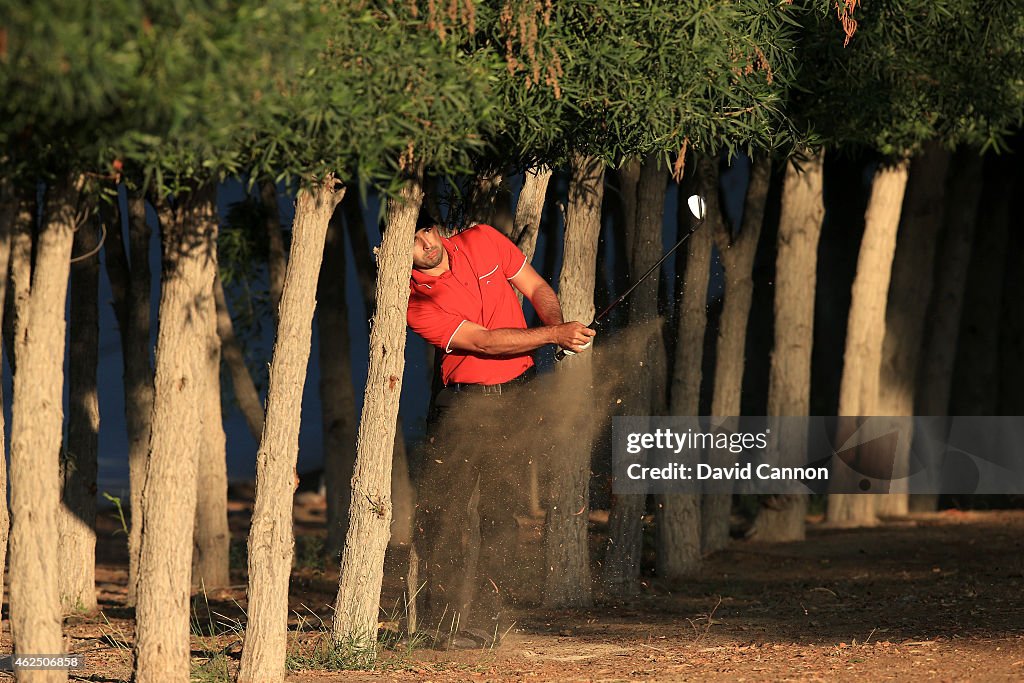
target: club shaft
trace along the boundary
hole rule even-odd
[[[595,317],[593,323],[598,323],[604,319],[610,312],[620,304],[646,279],[653,273],[658,270],[663,263],[690,237],[694,234],[704,221],[704,219],[702,219],[692,228],[652,266],[622,294],[619,296],[608,306]]]

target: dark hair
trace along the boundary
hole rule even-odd
[[[420,210],[416,225],[416,231],[433,227],[440,225],[441,221],[431,214],[427,209],[424,208]]]

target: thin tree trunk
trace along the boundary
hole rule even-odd
[[[618,170],[619,191],[624,220],[623,231],[625,238],[625,253],[628,263],[632,258],[634,251],[634,240],[637,228],[636,223],[638,198],[637,194],[641,171],[641,164],[639,159],[635,157],[629,157],[623,161],[622,165]]]
[[[214,295],[205,302],[208,306],[205,319],[208,324],[208,332],[202,343],[203,403],[203,426],[201,447],[197,470],[197,494],[192,563],[192,586],[206,591],[227,587],[230,583],[230,536],[227,511],[227,483],[226,440],[223,422],[220,373],[221,361],[221,344],[218,332],[217,309]],[[204,262],[203,281],[219,282],[216,242],[218,237],[218,220],[215,198],[212,194],[204,199],[210,203],[200,208],[200,217],[210,223],[204,229],[213,245],[211,257]]]
[[[12,638],[16,656],[64,653],[58,575],[57,524],[60,496],[59,459],[63,418],[62,397],[65,342],[65,307],[74,231],[82,224],[82,216],[78,213],[82,180],[68,178],[49,188],[45,224],[38,237],[36,261],[31,267],[31,288],[18,306],[20,313],[14,341],[17,367],[14,377],[10,459],[10,499],[11,515],[9,593]],[[67,681],[67,670],[19,671],[19,679],[33,683]],[[19,226],[23,232],[31,224]]]
[[[327,502],[327,538],[325,550],[328,557],[339,562],[346,531],[350,504],[350,484],[355,458],[355,397],[351,371],[346,292],[346,271],[345,242],[341,212],[336,212],[329,223],[318,286],[319,309],[317,313],[317,322],[320,338],[320,390],[322,417],[325,485]],[[354,192],[348,199],[359,198]]]
[[[352,485],[352,501],[347,539],[343,553],[332,635],[334,643],[375,644],[385,552],[389,538],[392,513],[390,497],[392,460],[404,364],[405,334],[413,237],[423,194],[420,173],[416,177],[407,181],[398,198],[389,200],[386,213],[387,227],[378,255],[378,272],[373,319],[370,333],[368,377],[357,439],[357,453]]]
[[[886,326],[880,378],[878,414],[884,416],[914,416],[914,395],[920,350],[924,341],[924,326],[928,300],[932,290],[936,247],[944,215],[945,181],[951,155],[937,141],[928,144],[911,164],[893,264],[886,313]],[[877,498],[877,513],[882,516],[906,515],[908,508],[907,492],[892,492]],[[894,473],[902,477],[907,474],[912,434],[907,434],[908,438],[899,440]]]
[[[391,544],[404,545],[412,542],[412,530],[416,493],[411,481],[406,446],[402,428],[401,413],[397,420],[392,472],[392,491],[393,511]],[[357,195],[353,194],[351,202],[343,202],[346,223],[356,266],[356,270],[367,315],[372,316],[375,306],[376,269],[366,233],[366,229]],[[349,474],[346,483],[350,483],[355,457],[355,436],[353,432],[351,458],[347,466]],[[349,503],[345,502],[345,507],[338,512],[347,531]],[[344,533],[337,545],[340,551],[344,537]],[[347,502],[350,492],[348,488],[345,493]],[[432,354],[432,346],[427,353]],[[428,367],[432,366],[433,362],[428,362]],[[354,396],[352,400],[354,409]]]
[[[792,161],[786,167],[778,232],[774,302],[774,342],[771,358],[767,410],[769,416],[806,416],[810,411],[811,367],[814,331],[815,292],[817,287],[817,253],[824,215],[823,186],[824,151],[820,150],[810,156],[799,171]],[[779,542],[804,540],[807,496],[773,496],[760,507],[751,534],[762,541]],[[792,433],[788,431],[778,436],[779,463],[798,467],[806,462],[807,436],[805,431]]]
[[[731,492],[722,494],[704,494],[701,499],[701,549],[703,554],[713,553],[726,547],[729,537],[729,525],[732,497]],[[722,234],[729,236],[729,229],[719,201],[720,187],[719,161],[717,157],[699,155],[697,159],[698,185],[706,203],[706,225],[703,229],[709,232],[713,238],[722,241]],[[707,452],[707,462],[713,466],[729,466],[728,454],[719,454],[714,450]],[[713,415],[723,417],[728,415],[713,411]],[[724,322],[719,317],[719,330]]]
[[[125,249],[120,219],[116,220],[109,226],[104,246],[106,253],[106,268],[113,295],[113,306],[118,323],[122,350],[124,398],[129,452],[129,476],[131,523],[129,533],[129,573],[127,602],[132,606],[136,603],[142,510],[141,499],[147,465],[153,401],[153,370],[150,360],[150,302],[152,282],[149,261],[151,232],[146,219],[146,204],[143,198],[130,196],[127,201],[129,234],[129,250]]]
[[[956,390],[951,392],[950,415],[996,415],[998,410],[999,337],[1006,255],[1009,242],[1011,206],[1015,181],[1014,171],[1019,163],[1018,159],[990,156],[987,161],[984,185],[980,199],[978,224],[984,228],[976,231],[964,297],[964,305],[959,332],[953,383]]]
[[[3,326],[3,315],[5,307],[12,241],[12,234],[15,230],[15,222],[19,220],[19,201],[6,183],[0,180],[0,330]],[[10,528],[9,508],[7,504],[0,504],[0,605],[3,600],[3,581],[7,560],[7,546]],[[0,461],[0,501],[7,501],[7,460],[4,456]],[[6,454],[4,426],[2,381],[0,383],[0,454]],[[0,344],[0,380],[2,379],[3,355],[3,344]]]
[[[163,681],[188,681],[190,672],[189,609],[191,554],[196,498],[197,464],[202,446],[202,402],[205,380],[206,343],[211,323],[213,276],[208,264],[215,258],[212,236],[207,233],[213,221],[203,213],[213,202],[206,198],[216,190],[209,184],[182,198],[174,212],[161,210],[163,264],[160,318],[157,340],[154,401],[148,470],[142,494],[142,515],[134,656],[134,679],[140,683]]]
[[[704,226],[692,235],[685,247],[685,267],[678,307],[670,407],[670,415],[694,418],[699,416],[700,391],[705,334],[707,321],[707,295],[713,234]],[[701,565],[701,496],[676,494],[659,496],[657,572],[659,576],[669,580],[684,578],[697,572]],[[678,187],[677,225],[680,237],[691,228],[691,219],[687,209],[684,185]]]
[[[281,225],[277,188],[276,184],[270,180],[265,180],[260,183],[260,197],[265,210],[265,228],[268,241],[268,273],[270,301],[276,324],[279,317],[279,310],[286,272],[286,257]]]
[[[753,266],[763,221],[771,174],[771,161],[767,156],[758,154],[752,159],[748,186],[739,234],[733,237],[724,220],[716,221],[714,236],[725,270],[724,304],[719,323],[712,407],[712,415],[720,417],[736,417],[740,416],[747,330],[753,292]],[[707,533],[704,538],[704,552],[714,552],[727,546],[729,538],[729,518],[731,506],[731,496],[712,496],[706,496],[702,519]],[[709,193],[709,207],[718,204],[715,193]]]
[[[865,229],[858,258],[857,273],[853,284],[845,347],[843,372],[840,390],[838,415],[842,417],[869,416],[876,415],[878,410],[879,382],[885,327],[886,306],[901,210],[908,177],[909,161],[904,160],[891,167],[883,167],[876,172],[870,200],[865,215]],[[829,523],[844,526],[862,526],[876,523],[875,496],[860,494],[829,494],[827,517]],[[852,428],[850,421],[841,421],[841,433],[836,441],[841,444]]]
[[[524,184],[518,199],[511,238],[525,255],[528,261],[532,261],[535,252],[538,234],[548,186],[552,173],[551,167],[542,165],[527,170],[524,175]]]
[[[630,324],[645,331],[642,340],[645,348],[635,372],[637,377],[633,415],[660,415],[665,409],[665,354],[661,324],[658,318],[658,284],[660,273],[655,272],[631,295]],[[629,239],[629,189],[623,190],[627,216],[627,242],[631,243],[630,276],[635,282],[663,255],[662,228],[667,177],[667,170],[660,166],[660,158],[653,154],[645,160],[640,169],[639,181],[635,184],[634,217],[635,234]],[[609,518],[609,543],[604,565],[603,582],[611,593],[628,594],[637,590],[636,581],[639,577],[642,548],[642,524],[646,496],[638,494],[616,496]],[[626,166],[619,172],[625,186],[629,186],[631,177]]]
[[[297,199],[290,255],[282,294],[279,321],[269,375],[265,426],[257,457],[257,490],[248,542],[248,617],[238,681],[282,682],[285,674],[289,582],[293,552],[292,504],[296,481],[294,474],[298,455],[298,442],[303,390],[310,350],[316,289],[329,222],[345,191],[331,175],[320,186],[300,189]]]
[[[943,275],[936,279],[929,303],[924,338],[925,342],[918,373],[913,413],[924,416],[948,416],[952,380],[967,279],[983,181],[983,162],[978,150],[963,146],[953,155],[951,175],[945,187],[953,191],[947,193],[942,239],[935,267]],[[919,512],[934,511],[939,503],[936,495],[914,495],[909,502],[909,510]]]
[[[540,224],[545,203],[547,189],[552,172],[550,167],[541,165],[527,170],[524,174],[524,184],[520,192],[510,237],[525,255],[528,262],[532,260],[535,253]],[[526,473],[527,483],[527,504],[530,515],[537,516],[543,514],[543,507],[541,501],[540,464],[537,458],[531,456]],[[517,291],[518,300],[522,303],[523,295]]]
[[[558,370],[559,395],[579,397],[577,411],[568,413],[576,423],[570,430],[563,426],[557,432],[572,435],[572,443],[557,444],[549,463],[551,471],[549,499],[550,503],[545,530],[545,577],[542,604],[550,609],[592,606],[588,536],[588,523],[590,466],[594,433],[593,412],[587,408],[586,397],[593,395],[593,353],[583,353],[562,362]],[[559,299],[565,320],[591,321],[595,315],[594,300],[596,254],[601,225],[601,208],[604,190],[604,165],[598,158],[575,155],[570,163],[572,173],[566,219],[564,255],[559,287]]]
[[[263,405],[251,374],[246,364],[243,351],[234,332],[232,318],[228,309],[222,281],[218,275],[214,283],[214,293],[216,309],[217,330],[220,341],[222,358],[231,376],[233,392],[250,432],[257,443],[261,441],[264,425],[264,414]]]
[[[98,248],[98,236],[94,225],[83,225],[76,231],[73,241],[75,259],[83,259],[71,265],[69,335],[70,341],[69,390],[68,440],[61,459],[62,491],[62,505],[58,516],[59,542],[59,591],[64,612],[78,611],[93,612],[97,606],[95,579],[96,551],[95,517],[96,513],[98,434],[100,420],[97,386],[98,344],[98,304],[99,258],[93,251]]]

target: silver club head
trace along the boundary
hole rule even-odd
[[[706,208],[704,199],[699,195],[693,195],[688,198],[687,202],[690,212],[696,219],[700,220],[704,218]]]

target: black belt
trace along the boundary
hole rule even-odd
[[[463,392],[499,395],[504,391],[508,391],[514,387],[525,383],[532,379],[536,374],[536,366],[531,366],[519,376],[513,379],[500,384],[489,385],[465,383],[459,383],[455,382],[448,384],[445,388],[457,392]]]

